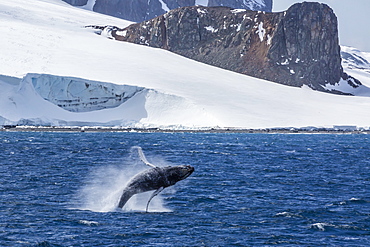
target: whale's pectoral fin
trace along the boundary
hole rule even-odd
[[[142,162],[149,166],[154,167],[152,168],[156,168],[156,166],[148,162],[143,152],[141,147],[138,147],[138,153],[140,158]]]
[[[163,191],[164,187],[160,187],[160,188],[153,192],[153,193],[149,199],[147,203],[146,210],[147,213],[148,211],[148,209],[150,201],[162,191]]]
[[[121,199],[120,197],[120,201],[118,205],[119,208],[123,208],[123,207],[126,203],[133,195],[135,193],[133,193],[129,190],[127,190],[125,189],[122,194]]]

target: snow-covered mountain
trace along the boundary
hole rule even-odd
[[[366,127],[370,125],[370,97],[348,96],[333,95],[314,91],[306,87],[294,88],[285,86],[203,64],[163,50],[107,39],[83,27],[93,24],[110,24],[122,27],[128,26],[130,22],[73,7],[59,0],[34,0],[30,1],[16,0],[0,0],[0,31],[2,35],[0,45],[0,124],[96,125],[151,127],[157,126],[188,127],[242,127],[246,128],[319,126],[354,125]],[[122,88],[130,89],[131,95],[116,105],[109,103],[102,109],[88,108],[93,105],[89,99],[123,94]],[[358,78],[366,86],[370,85],[368,71],[344,66],[346,71]],[[58,106],[60,100],[72,100],[66,96],[79,100],[80,105],[71,108]],[[52,90],[51,81],[58,82],[57,90]],[[368,60],[368,55],[352,50]],[[77,86],[69,87],[71,80],[77,83]],[[93,89],[94,93],[90,93],[88,88]],[[86,102],[89,107],[83,107]],[[124,86],[115,86],[111,83]]]
[[[370,53],[368,52],[362,52],[352,47],[342,46],[341,49],[342,63],[345,68],[350,69],[348,70],[354,69],[369,73],[370,75]]]
[[[315,90],[339,94],[348,94],[347,90],[343,91],[337,90],[337,83],[343,84],[356,90],[364,87],[361,82],[343,72],[338,35],[337,18],[331,8],[325,4],[304,2],[295,4],[284,12],[274,13],[236,9],[225,7],[211,7],[195,6],[179,8],[151,20],[133,24],[125,28],[106,26],[92,26],[98,34],[102,34],[112,39],[164,49],[197,61],[240,73],[286,85],[300,87],[305,85]]]
[[[114,0],[116,1],[108,0],[63,0],[75,6],[81,6],[84,8],[93,10],[97,12],[137,22],[148,20],[161,15],[173,9],[188,6],[200,5],[203,6],[225,6],[234,8],[255,10],[258,11],[265,11],[272,12],[272,0],[150,0],[152,1],[144,0]]]
[[[355,48],[346,46],[341,46],[342,65],[345,72],[351,75],[361,81],[365,86],[370,87],[370,52],[362,52]],[[360,86],[354,94],[359,96],[364,95],[368,96],[367,90]],[[349,87],[348,90],[352,90]]]

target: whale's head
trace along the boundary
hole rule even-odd
[[[167,167],[167,178],[168,180],[172,185],[179,181],[183,180],[190,176],[194,171],[194,167],[193,167],[189,165],[181,165],[179,166]]]

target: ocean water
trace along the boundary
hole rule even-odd
[[[0,246],[370,246],[370,135],[251,134],[157,133],[44,133],[0,132]],[[149,212],[145,213],[146,202],[151,192],[132,197],[123,210],[115,208],[122,190],[130,178],[138,172],[148,168],[140,160],[137,154],[138,145],[142,148],[149,161],[159,166],[187,164],[195,166],[195,172],[188,178],[165,190],[150,203]]]

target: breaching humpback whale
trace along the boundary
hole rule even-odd
[[[141,147],[138,147],[138,152],[141,160],[147,165],[152,167],[151,169],[143,171],[132,178],[124,189],[118,205],[119,208],[123,208],[123,207],[132,196],[136,194],[145,192],[155,190],[147,202],[146,211],[147,213],[150,201],[157,195],[165,188],[171,186],[175,184],[179,181],[185,179],[193,173],[194,169],[192,166],[188,165],[173,166],[163,167],[158,167],[148,162],[143,153]]]

